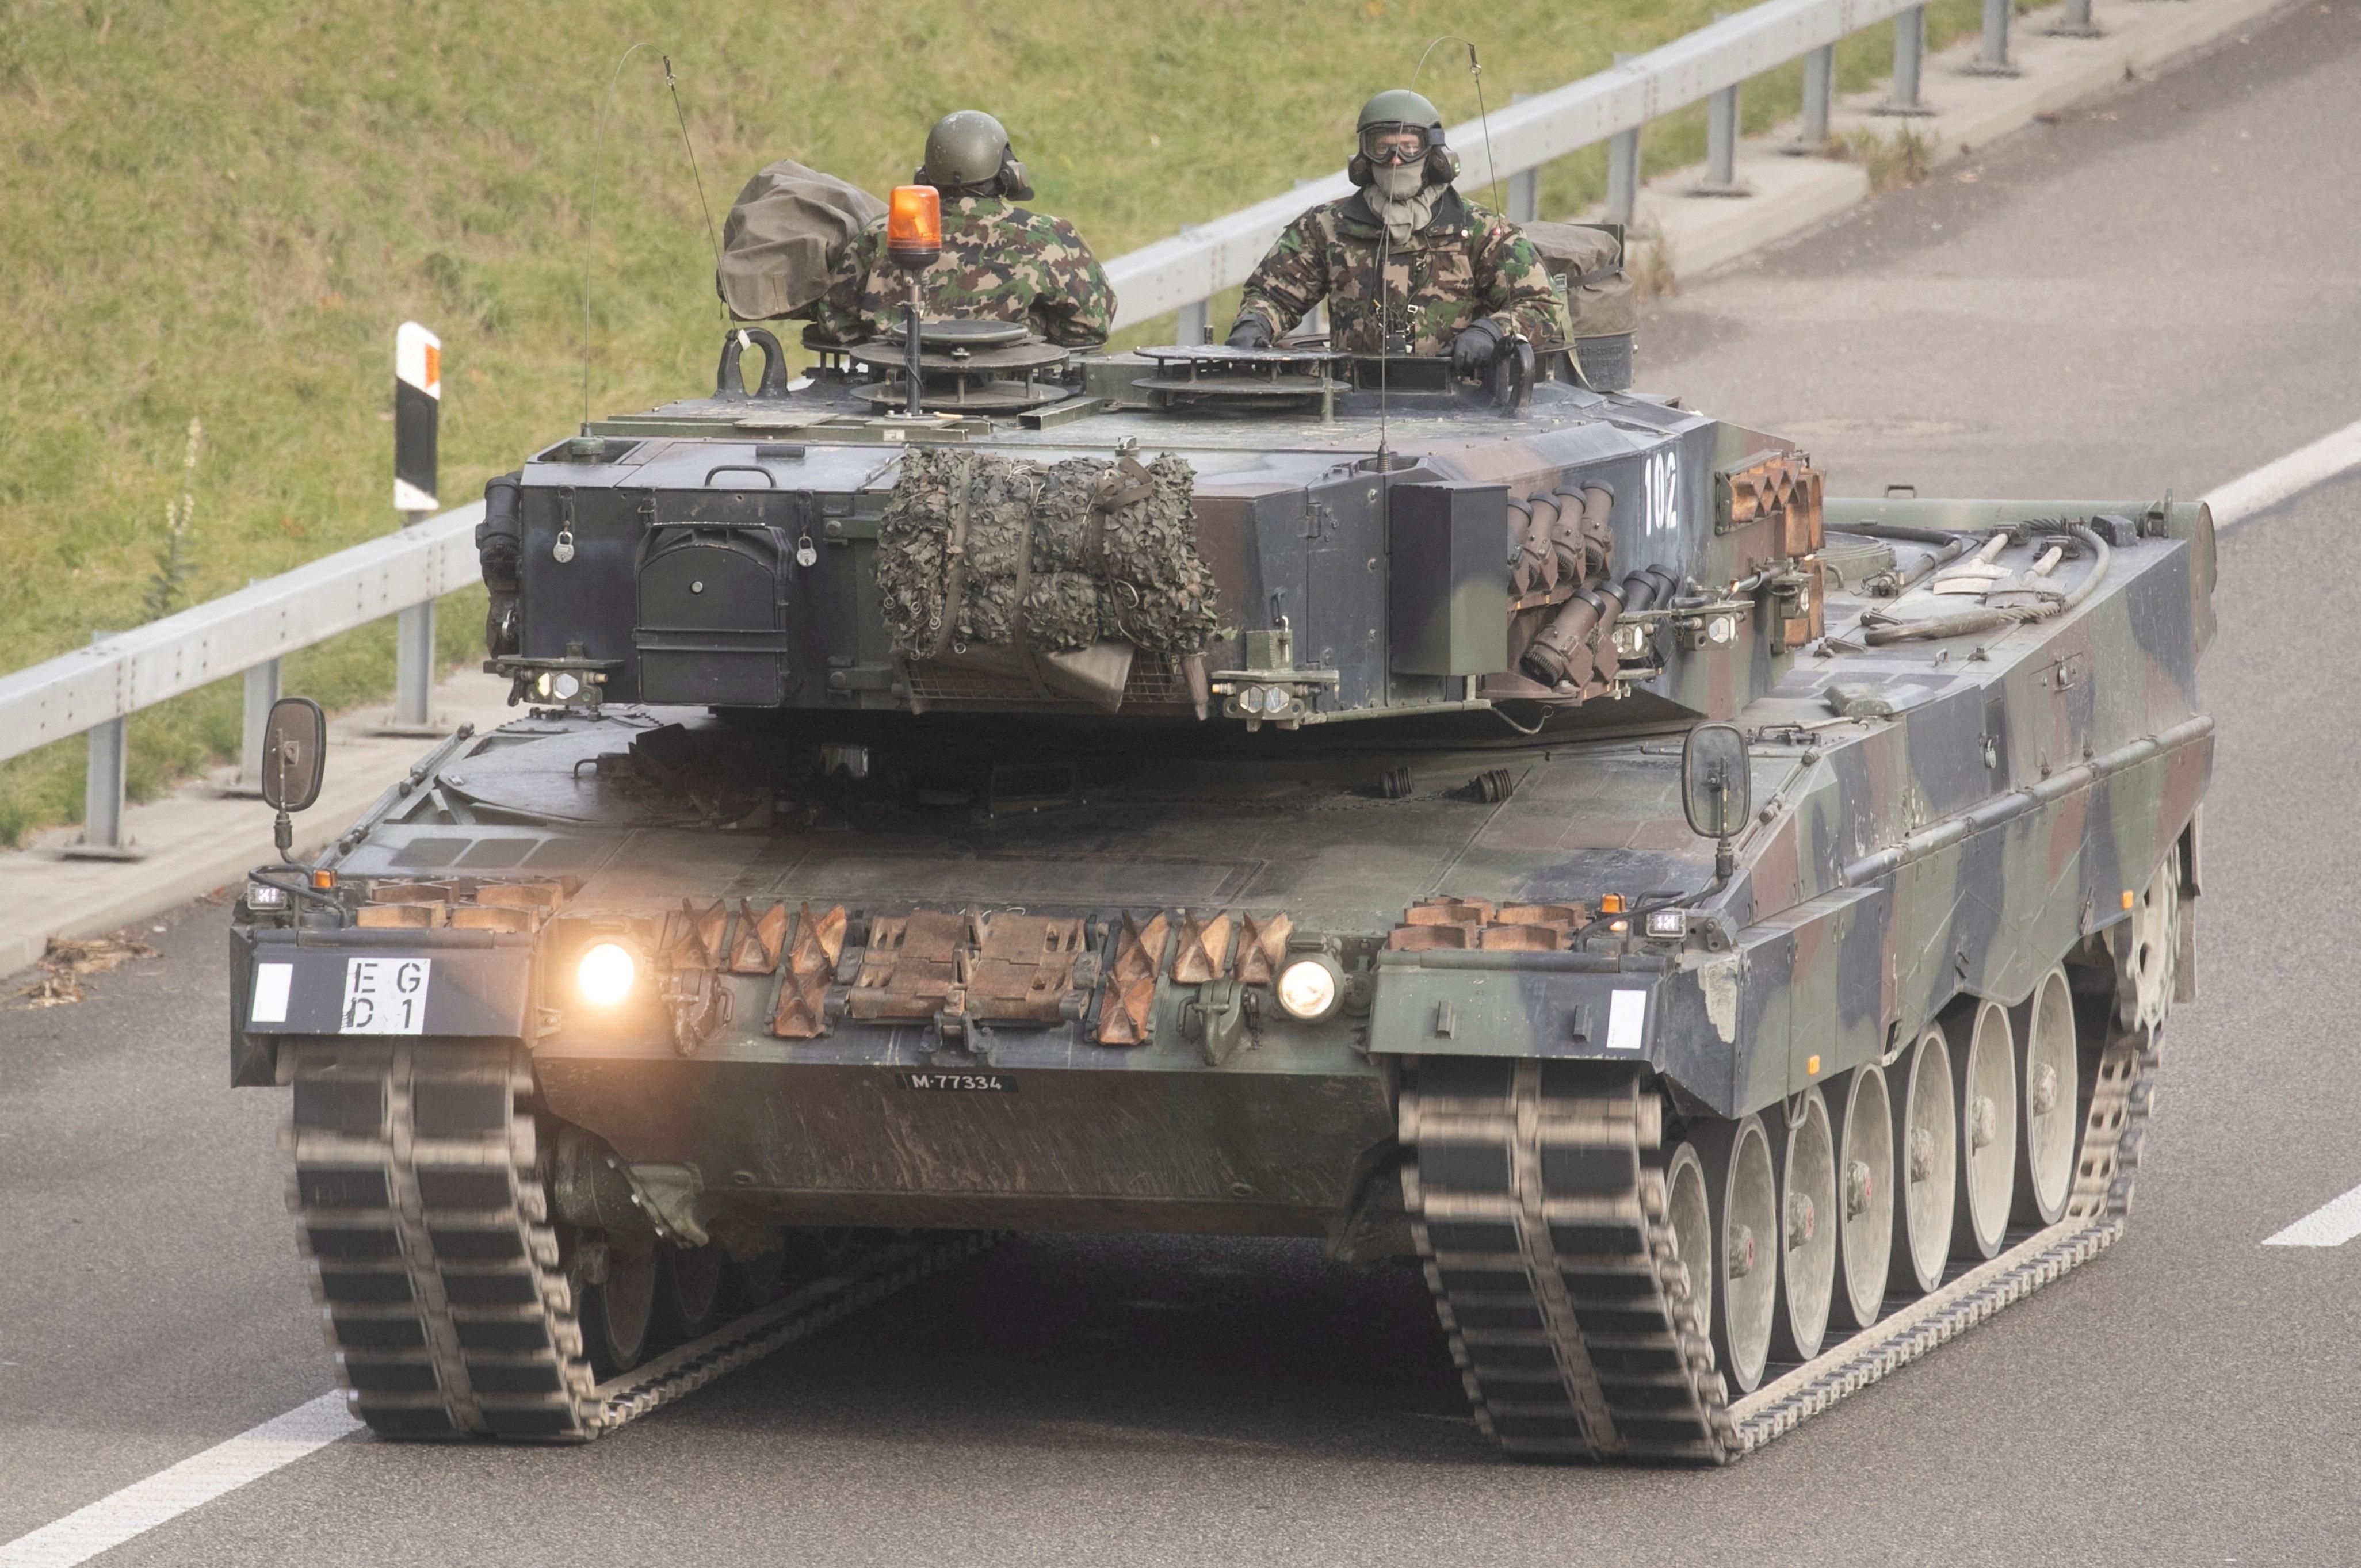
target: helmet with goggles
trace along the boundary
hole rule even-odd
[[[1446,148],[1439,113],[1429,100],[1413,91],[1396,89],[1377,93],[1365,103],[1358,116],[1356,150],[1347,168],[1353,184],[1365,188],[1376,182],[1378,170],[1423,163],[1425,181],[1443,184],[1457,176],[1457,158]]]
[[[1397,165],[1418,161],[1444,142],[1440,115],[1430,101],[1415,92],[1395,88],[1369,97],[1361,109],[1356,126],[1359,154],[1374,165]]]

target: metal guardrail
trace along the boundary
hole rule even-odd
[[[1869,26],[1898,16],[1896,113],[1925,112],[1916,96],[1917,64],[1924,39],[1923,5],[1894,0],[1771,0],[1567,86],[1511,103],[1492,112],[1488,130],[1475,121],[1446,128],[1446,139],[1462,159],[1461,183],[1471,188],[1515,175],[1601,141],[1610,142],[1609,216],[1629,223],[1638,186],[1638,131],[1649,121],[1697,101],[1716,99],[1706,185],[1729,184],[1737,133],[1736,93],[1741,82],[1801,57],[1807,60],[1805,125],[1826,128],[1833,77],[1828,52],[1840,38]],[[1117,328],[1180,310],[1185,326],[1203,327],[1202,303],[1216,292],[1241,284],[1284,226],[1309,206],[1350,195],[1353,187],[1340,171],[1109,261],[1106,269],[1118,296]],[[2005,62],[2008,5],[1988,9],[1984,52]]]
[[[277,661],[282,656],[371,621],[391,616],[480,580],[472,532],[484,511],[478,500],[129,631],[101,637],[90,646],[0,678],[0,762],[84,731],[93,732],[82,853],[120,854],[125,716],[240,672],[247,673],[247,765],[258,752],[257,716],[278,693]]]
[[[483,510],[477,501],[229,595],[0,679],[0,762],[83,731],[92,734],[82,853],[120,856],[126,715],[242,671],[247,675],[245,773],[258,754],[260,717],[278,694],[280,657],[372,620],[414,610],[478,577],[471,533]],[[1603,140],[1609,143],[1609,216],[1630,222],[1639,185],[1639,131],[1648,121],[1699,100],[1712,100],[1705,193],[1733,193],[1740,83],[1800,57],[1805,60],[1804,136],[1826,137],[1833,84],[1832,48],[1844,36],[1895,16],[1894,114],[1927,114],[1917,93],[1924,43],[1924,5],[1894,0],[1770,0],[1552,93],[1521,97],[1492,114],[1488,128],[1472,122],[1447,129],[1469,186],[1510,181],[1511,218],[1532,218],[1539,166]],[[1181,342],[1204,340],[1208,300],[1244,280],[1281,229],[1309,206],[1345,196],[1353,189],[1342,172],[1296,188],[1108,262],[1106,270],[1119,298],[1118,328],[1180,312]],[[1982,48],[1974,70],[2007,71],[2011,0],[1986,0]],[[405,640],[403,687],[424,691],[417,636]],[[2063,34],[2091,35],[2090,0],[2069,0]]]

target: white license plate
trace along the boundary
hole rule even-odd
[[[1017,1092],[1016,1080],[1010,1074],[949,1071],[906,1071],[897,1074],[904,1086],[911,1090],[1011,1093]]]
[[[349,959],[339,1033],[349,1035],[421,1035],[431,979],[431,959],[421,958],[355,958]]]

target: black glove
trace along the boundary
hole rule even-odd
[[[1235,322],[1226,340],[1226,345],[1233,348],[1255,350],[1271,348],[1272,339],[1268,324],[1257,315],[1245,315]]]
[[[1480,318],[1454,336],[1451,347],[1451,363],[1454,375],[1462,378],[1480,377],[1490,369],[1499,344],[1506,337],[1503,330],[1490,318]]]

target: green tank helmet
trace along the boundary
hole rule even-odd
[[[1440,132],[1442,121],[1439,113],[1430,100],[1410,89],[1394,89],[1381,92],[1369,98],[1361,108],[1356,131],[1365,131],[1376,125],[1400,125]]]
[[[1431,182],[1444,183],[1456,177],[1459,164],[1444,144],[1444,134],[1439,112],[1428,98],[1410,89],[1391,89],[1372,95],[1361,108],[1356,124],[1356,151],[1347,169],[1354,184],[1365,187],[1372,183],[1374,167],[1428,161],[1427,177]]]
[[[961,110],[944,115],[930,129],[917,182],[931,185],[948,195],[997,195],[1013,201],[1029,200],[1034,194],[1020,163],[1016,160],[1005,126],[994,116],[979,110]]]

